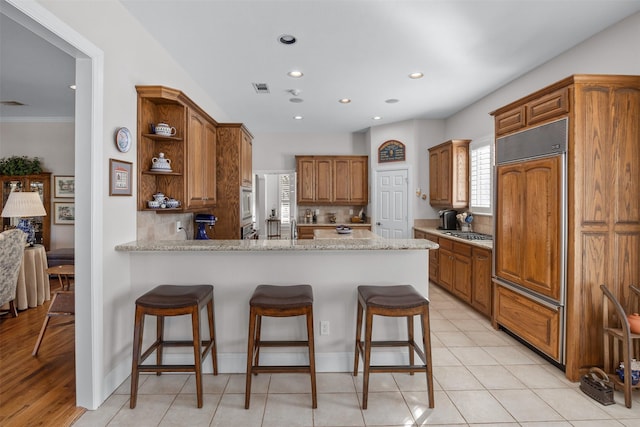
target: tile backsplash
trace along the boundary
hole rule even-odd
[[[330,223],[330,218],[333,213],[336,218],[336,223],[351,223],[351,218],[358,215],[361,209],[366,213],[366,209],[361,206],[298,206],[298,216],[297,220],[299,224],[303,224],[307,223],[306,213],[310,212],[312,216],[314,212],[317,212],[316,216],[318,224],[325,224]],[[364,221],[370,222],[369,217]]]

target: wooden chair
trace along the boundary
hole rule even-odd
[[[358,296],[354,368],[353,375],[357,377],[359,357],[363,358],[363,392],[362,409],[367,410],[368,401],[369,373],[382,372],[409,372],[412,376],[414,372],[425,372],[428,390],[429,408],[435,408],[432,368],[429,313],[429,301],[416,291],[412,285],[396,285],[394,286],[358,286]],[[406,317],[407,323],[407,340],[382,340],[372,341],[373,315],[392,317]],[[409,365],[371,365],[371,347],[407,347],[409,354]],[[417,346],[414,340],[414,319],[415,315],[420,315],[422,330],[422,342],[424,351]],[[366,314],[364,342],[362,338],[363,315],[366,309]],[[423,364],[414,364],[414,353],[418,355]]]
[[[612,380],[615,387],[624,390],[625,406],[630,409],[632,405],[631,390],[640,388],[640,382],[632,386],[631,369],[631,359],[640,357],[640,334],[631,333],[629,323],[627,319],[627,312],[637,312],[639,308],[637,304],[640,297],[640,289],[634,286],[630,286],[630,302],[635,299],[635,310],[625,311],[620,303],[607,287],[603,283],[600,287],[603,293],[603,314],[604,358],[604,369]],[[624,381],[621,381],[615,371],[621,361],[624,363],[625,372]],[[619,353],[622,348],[622,354]]]
[[[17,317],[17,312],[15,304],[17,281],[24,255],[24,251],[27,235],[22,231],[18,229],[13,229],[0,233],[0,307],[9,303],[9,312],[12,317]]]
[[[313,321],[313,293],[311,285],[258,285],[255,290],[250,300],[250,314],[247,359],[245,401],[245,409],[249,409],[251,390],[251,376],[260,373],[309,373],[311,381],[312,408],[317,408],[316,378]],[[261,340],[262,316],[275,317],[289,317],[302,315],[306,317],[307,340]],[[298,347],[308,347],[308,365],[280,366],[267,366],[259,364],[260,347]]]
[[[136,408],[139,377],[140,372],[154,372],[159,375],[164,372],[193,372],[196,381],[197,408],[203,408],[203,393],[202,370],[203,362],[209,353],[211,354],[214,375],[218,374],[214,316],[214,287],[210,285],[159,285],[138,298],[135,304],[135,317],[133,347],[130,409]],[[164,323],[165,317],[183,316],[187,315],[191,317],[192,340],[164,340]],[[165,347],[193,347],[194,363],[189,365],[185,364],[163,364],[163,355]],[[143,342],[144,320],[147,315],[156,317],[156,340],[143,352]],[[200,311],[206,307],[209,333],[208,340],[201,340]],[[156,355],[156,365],[142,364],[154,351]]]
[[[71,320],[64,322],[57,323],[51,326],[62,326],[74,323],[75,307],[75,293],[72,291],[57,291],[54,295],[45,318],[31,356],[37,356],[41,344],[50,321],[52,317],[73,316]]]

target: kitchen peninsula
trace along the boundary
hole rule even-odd
[[[351,239],[270,240],[198,240],[176,241],[136,241],[116,246],[116,251],[129,252],[131,292],[127,299],[132,308],[136,298],[158,284],[213,284],[215,288],[215,317],[220,372],[243,373],[246,367],[246,347],[248,331],[248,300],[258,284],[311,284],[314,292],[314,314],[316,342],[316,367],[319,372],[343,372],[352,370],[356,311],[356,287],[363,284],[376,285],[411,284],[424,295],[428,297],[428,251],[439,247],[432,242],[420,239]],[[304,318],[265,318],[263,322],[272,322],[280,327],[264,327],[264,339],[305,339]],[[261,353],[261,359],[270,364],[302,363],[307,355],[303,350],[294,348]],[[406,319],[384,318],[374,333],[381,336],[406,333]],[[167,319],[168,336],[183,336],[189,329],[186,318]],[[189,349],[175,349],[176,353],[166,353],[171,363],[182,363],[190,357]],[[394,348],[379,355],[385,362],[402,363],[402,354]],[[330,322],[329,335],[320,335],[320,321]],[[148,321],[148,337],[153,336],[154,321]]]

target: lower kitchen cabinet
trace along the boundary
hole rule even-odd
[[[424,238],[440,245],[439,250],[429,250],[429,280],[438,285],[474,308],[479,312],[489,318],[491,317],[493,305],[491,274],[492,253],[490,249],[464,243],[442,236],[414,229],[414,238]]]

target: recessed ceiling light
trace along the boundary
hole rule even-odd
[[[278,41],[282,44],[286,45],[290,45],[295,44],[297,40],[295,36],[288,34],[284,34],[280,36],[279,35]]]
[[[392,99],[394,98],[385,100],[385,103],[392,104],[397,103],[400,101],[397,99]]]
[[[295,98],[290,98],[289,101],[293,103],[301,103],[305,101],[303,99],[294,97]]]
[[[380,120],[383,118],[380,116],[375,116],[371,118],[374,120]]]
[[[293,70],[293,71],[288,72],[288,75],[293,78],[299,78],[303,76],[303,74],[302,72],[297,70]]]
[[[297,115],[293,117],[295,120],[302,120],[303,118],[303,116]]]
[[[351,102],[351,99],[347,98],[343,98],[338,101],[338,102],[343,104],[347,104]]]
[[[409,78],[414,79],[419,79],[423,77],[425,75],[421,72],[416,72],[409,74]]]

